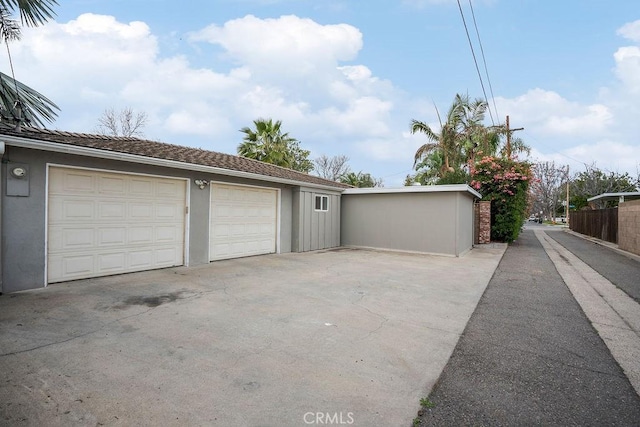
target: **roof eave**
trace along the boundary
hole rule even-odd
[[[467,192],[479,199],[481,199],[482,195],[474,189],[465,184],[448,184],[446,185],[409,186],[392,188],[386,187],[358,188],[352,188],[343,190],[342,194],[348,195],[353,194],[390,194],[413,193],[451,192]]]
[[[587,203],[588,202],[599,200],[605,200],[609,199],[610,200],[614,200],[619,199],[620,196],[629,197],[640,197],[640,192],[620,192],[618,193],[604,193],[587,199]]]
[[[139,155],[99,149],[43,140],[5,135],[0,135],[1,140],[7,145],[32,149],[106,159],[173,168],[249,179],[298,186],[303,186],[340,192],[344,188],[324,185],[303,181],[294,180],[217,167],[157,158]]]

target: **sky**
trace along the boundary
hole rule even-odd
[[[347,155],[352,170],[370,173],[389,187],[400,186],[412,169],[415,150],[426,141],[424,136],[410,134],[411,119],[421,120],[439,130],[436,108],[446,112],[457,93],[490,100],[491,112],[485,124],[500,124],[509,114],[511,127],[525,129],[514,133],[532,148],[530,161],[554,161],[578,173],[593,164],[607,172],[638,174],[640,167],[640,4],[635,0],[459,0],[334,0],[192,0],[185,2],[158,0],[62,0],[55,9],[56,19],[38,28],[23,28],[21,40],[9,44],[16,78],[51,98],[62,110],[50,129],[94,133],[104,110],[130,108],[148,115],[144,138],[234,154],[243,134],[238,130],[263,117],[282,121],[282,128],[311,152],[311,157]],[[481,84],[460,12],[461,5],[483,80]],[[0,54],[0,69],[9,73],[8,54]]]

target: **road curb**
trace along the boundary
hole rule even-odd
[[[617,244],[605,241],[594,237],[581,234],[576,232],[569,229],[564,229],[562,231],[575,236],[591,242],[608,248],[618,253],[636,261],[640,262],[640,256],[624,250],[620,249]]]

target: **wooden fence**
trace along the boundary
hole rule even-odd
[[[609,209],[587,210],[570,212],[570,218],[569,225],[571,230],[583,234],[613,243],[617,243],[618,239],[618,208],[607,208]]]

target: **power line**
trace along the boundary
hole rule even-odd
[[[545,144],[540,143],[536,138],[534,138],[529,134],[527,134],[527,139],[535,142],[537,146],[548,149],[550,153],[559,155],[568,159],[578,164],[583,165],[587,169],[592,166],[593,166],[600,170],[610,174],[618,174],[621,172],[615,172],[606,167],[596,166],[597,162],[594,162],[590,164],[572,157],[562,152],[558,151],[551,147]]]
[[[482,89],[485,99],[488,99],[485,88],[481,73],[479,68],[475,53],[466,22],[462,8],[459,0],[457,1],[465,30],[469,44],[472,54],[475,65]],[[493,118],[493,115],[490,108],[488,110],[490,115],[491,121],[493,126],[495,126],[495,122]]]
[[[487,78],[488,84],[492,98],[492,101],[496,115],[496,117],[500,117],[497,108],[491,82],[489,75],[486,59],[477,24],[474,11],[471,0],[469,0],[469,4],[471,11],[476,32],[480,48],[484,66],[485,72]]]

